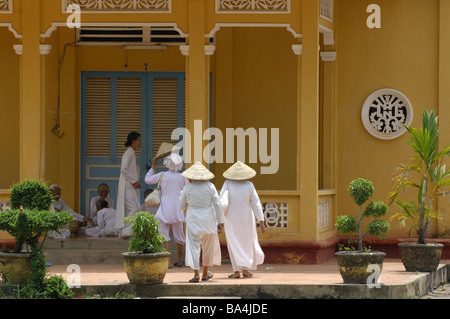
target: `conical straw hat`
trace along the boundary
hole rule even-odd
[[[256,175],[256,171],[247,165],[239,161],[234,164],[227,170],[223,173],[223,175],[226,179],[235,180],[246,180],[251,178],[255,176]]]
[[[173,144],[165,142],[162,142],[155,157],[156,158],[165,157],[171,153],[173,152],[176,153],[181,149],[181,147],[173,145]]]
[[[205,181],[213,179],[215,177],[214,174],[209,171],[204,165],[199,162],[197,162],[188,169],[182,173],[180,174],[183,176],[188,179]]]

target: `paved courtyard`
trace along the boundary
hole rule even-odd
[[[228,279],[228,275],[233,272],[230,264],[223,264],[222,266],[211,268],[215,277],[211,280],[200,284],[214,285],[227,284],[287,284],[310,285],[318,285],[341,284],[342,282],[335,257],[325,263],[317,265],[266,264],[259,266],[258,270],[254,272],[253,278]],[[128,279],[122,264],[86,264],[80,265],[81,275],[81,285],[119,285],[128,283]],[[403,265],[399,259],[385,259],[382,272],[380,279],[380,283],[385,284],[398,284],[411,278],[419,274],[405,272]],[[169,269],[165,278],[164,283],[171,284],[177,284],[186,283],[193,277],[193,271],[188,267],[179,268],[175,267],[173,269]],[[48,269],[50,274],[60,274],[66,278],[72,273],[67,273],[67,265],[54,265]],[[450,260],[442,260],[441,264],[449,264]]]

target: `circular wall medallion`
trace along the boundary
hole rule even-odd
[[[362,122],[367,131],[372,135],[378,138],[387,140],[397,138],[406,132],[406,128],[402,124],[407,125],[411,124],[413,116],[413,111],[411,103],[405,95],[398,91],[393,89],[381,89],[371,94],[364,102],[361,113]]]

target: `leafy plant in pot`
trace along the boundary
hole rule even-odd
[[[367,234],[385,238],[390,227],[389,222],[379,219],[387,213],[388,206],[383,202],[375,202],[373,201],[368,204],[363,212],[362,208],[363,204],[372,197],[374,190],[373,183],[369,180],[358,178],[350,183],[348,190],[352,199],[359,206],[359,217],[357,220],[354,216],[344,215],[338,216],[335,226],[337,230],[343,234],[351,235],[358,234],[358,250],[354,247],[346,247],[340,244],[340,251],[335,254],[336,255],[341,275],[345,283],[366,284],[369,276],[373,273],[374,268],[367,268],[371,265],[377,265],[381,273],[385,254],[384,252],[374,252],[363,246],[363,237]],[[362,220],[369,217],[376,218],[367,225],[366,233],[362,233]]]
[[[162,246],[165,240],[163,236],[158,233],[158,226],[159,224],[154,215],[147,212],[137,212],[134,216],[125,218],[124,221],[131,223],[131,235],[129,241],[130,246],[127,252],[122,253],[125,269],[130,283],[135,284],[153,284],[162,283],[165,277],[168,267],[170,252],[167,252]]]
[[[407,271],[416,272],[428,272],[435,271],[439,265],[442,252],[443,244],[426,243],[426,237],[432,219],[440,219],[441,217],[435,206],[437,198],[444,195],[443,188],[450,186],[450,173],[443,161],[450,156],[450,145],[446,145],[441,151],[438,147],[439,139],[438,119],[433,111],[425,110],[423,114],[422,126],[419,130],[410,126],[405,126],[410,135],[410,139],[406,141],[412,148],[415,154],[411,159],[411,164],[401,164],[397,169],[399,173],[394,179],[394,186],[389,198],[389,206],[395,202],[400,211],[390,218],[399,221],[402,226],[406,226],[406,220],[412,224],[409,230],[409,235],[414,229],[418,236],[417,243],[400,243],[399,248],[401,259]],[[404,201],[398,198],[399,194],[408,189],[417,191],[417,203],[413,201]]]
[[[28,292],[27,296],[38,297],[46,297],[45,290],[51,288],[57,280],[50,280],[46,279],[46,270],[45,259],[43,252],[39,244],[39,239],[45,236],[48,231],[56,231],[70,222],[73,218],[68,212],[53,212],[49,211],[53,199],[47,184],[43,181],[30,179],[26,179],[24,182],[16,184],[11,187],[11,210],[0,212],[0,229],[9,233],[15,240],[15,246],[12,252],[7,252],[5,248],[0,254],[0,274],[8,284],[28,285],[24,291]],[[22,251],[25,244],[26,250]],[[69,297],[70,293],[64,295]]]

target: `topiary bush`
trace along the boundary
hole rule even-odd
[[[31,269],[31,278],[27,284],[19,288],[18,293],[18,298],[70,298],[73,294],[64,279],[52,277],[45,279],[47,271],[45,258],[42,249],[38,245],[39,238],[46,236],[47,232],[52,231],[57,231],[61,228],[69,224],[74,218],[69,212],[53,212],[49,211],[53,198],[49,188],[46,182],[41,180],[26,179],[23,183],[14,184],[11,188],[11,210],[7,211],[0,211],[0,229],[9,233],[16,241],[13,253],[20,253],[24,244],[27,244],[31,249],[30,257]]]
[[[38,210],[42,211],[49,210],[51,205],[53,201],[53,197],[51,193],[48,185],[45,181],[41,180],[36,180],[28,178],[23,181],[25,182],[13,184],[10,189],[11,194],[10,197],[10,201],[11,209],[20,209],[21,205],[25,209]]]
[[[35,210],[28,210],[12,209],[12,210],[0,212],[0,230],[6,231],[15,238],[16,242],[14,250],[15,253],[20,253],[24,243],[32,247],[37,246],[39,239],[50,231],[56,231],[65,226],[73,220],[73,216],[66,212],[55,212]]]
[[[359,207],[359,216],[358,221],[355,217],[347,215],[338,216],[335,226],[337,230],[344,234],[352,235],[358,233],[358,251],[363,252],[363,237],[367,234],[377,236],[381,238],[385,238],[390,227],[389,223],[379,218],[383,217],[387,213],[388,207],[384,202],[375,202],[373,201],[368,204],[363,213],[362,208],[363,204],[372,197],[375,189],[372,182],[369,180],[358,178],[350,183],[348,190],[350,195],[353,200]],[[362,234],[361,225],[363,218],[371,218],[377,218],[373,221],[367,225],[366,233]]]

